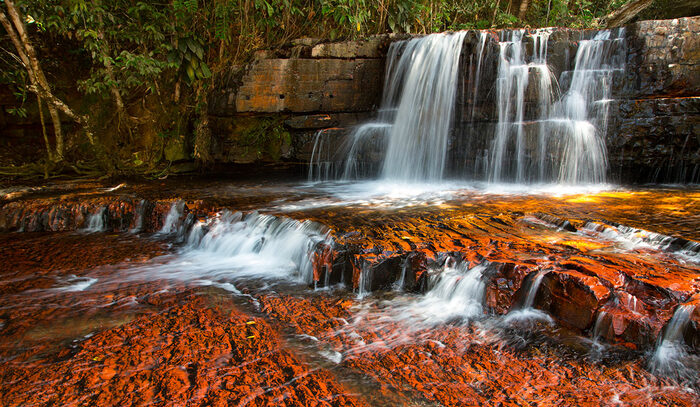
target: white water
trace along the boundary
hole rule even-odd
[[[146,205],[146,201],[143,199],[141,199],[138,204],[135,211],[134,227],[128,231],[131,233],[138,233],[142,230],[143,226],[145,209]]]
[[[573,71],[563,71],[558,81],[548,66],[548,48],[551,29],[542,29],[532,32],[522,30],[504,31],[498,43],[496,82],[491,86],[492,73],[482,67],[492,53],[489,46],[495,38],[482,31],[469,61],[477,67],[469,69],[469,89],[461,90],[469,105],[467,131],[457,131],[458,141],[452,136],[461,49],[466,32],[436,34],[392,44],[388,53],[383,97],[377,120],[357,127],[344,143],[335,142],[322,132],[316,136],[308,178],[314,181],[334,179],[350,180],[370,177],[378,173],[381,179],[396,182],[428,182],[443,179],[448,165],[448,147],[456,142],[464,151],[456,151],[456,158],[463,156],[472,161],[471,168],[464,167],[464,175],[498,184],[506,182],[525,184],[554,182],[567,185],[598,184],[604,183],[607,166],[605,142],[613,74],[624,69],[622,54],[622,30],[597,32],[593,38],[579,41]],[[488,94],[495,92],[494,105],[498,121],[492,133],[479,126],[475,111],[480,102],[479,110],[490,109]],[[560,96],[559,81],[564,85]]]
[[[89,216],[87,220],[87,225],[82,231],[89,233],[96,233],[105,231],[106,227],[105,223],[106,207],[101,207],[97,212]]]
[[[662,337],[657,342],[657,346],[652,357],[650,365],[651,370],[657,374],[666,375],[682,379],[693,379],[698,377],[698,371],[694,369],[700,366],[697,356],[693,356],[688,353],[683,336],[683,332],[690,320],[690,318],[695,309],[695,305],[679,305],[674,313],[672,318],[665,329]]]
[[[518,183],[524,183],[534,178],[539,174],[541,179],[545,172],[546,129],[544,120],[548,117],[555,81],[547,65],[547,45],[550,32],[545,30],[536,31],[532,36],[534,43],[531,62],[527,62],[523,42],[524,30],[511,31],[508,40],[499,42],[499,52],[498,75],[496,83],[497,95],[498,122],[491,146],[491,162],[489,178],[491,182],[499,182],[513,180]],[[528,168],[530,163],[526,149],[525,115],[527,98],[526,94],[531,76],[537,83],[537,109],[539,113],[538,135],[539,157],[535,173]]]
[[[420,180],[437,180],[442,178],[446,162],[447,143],[452,121],[456,91],[456,84],[462,45],[466,32],[460,32],[452,34],[435,34],[408,41],[398,62],[396,75],[404,77],[401,95],[397,105],[397,113],[389,134],[387,150],[382,171],[382,178],[413,181]]]
[[[316,134],[308,178],[312,181],[325,180],[333,178],[350,179],[362,178],[372,173],[374,168],[364,163],[373,161],[372,152],[378,150],[383,157],[380,177],[390,180],[404,181],[441,180],[445,169],[448,139],[451,128],[457,89],[456,85],[463,40],[467,32],[434,34],[401,42],[392,43],[388,52],[383,97],[377,120],[357,127],[349,137],[349,142],[340,146],[326,140],[323,131]]]
[[[548,272],[543,270],[539,270],[529,283],[528,290],[525,299],[522,304],[522,306],[509,312],[504,318],[504,322],[508,323],[533,320],[544,320],[551,324],[554,322],[550,316],[544,312],[535,308],[534,305],[540,285],[543,279]]]
[[[477,265],[470,269],[466,263],[449,258],[441,268],[429,271],[430,287],[425,294],[417,298],[399,296],[386,308],[388,313],[385,317],[386,320],[397,321],[402,321],[415,328],[420,329],[455,321],[466,321],[483,316],[484,312],[483,307],[485,298],[486,284],[484,280],[484,273],[488,268],[488,264]]]
[[[610,31],[599,31],[593,39],[580,41],[573,72],[563,72],[559,82],[565,82],[570,78],[568,90],[558,98],[558,83],[549,70],[547,59],[548,30],[539,30],[529,35],[533,43],[532,55],[525,55],[525,31],[512,31],[507,40],[499,42],[499,64],[496,88],[497,94],[498,124],[492,141],[488,179],[493,182],[513,181],[519,183],[544,182],[556,181],[563,184],[596,184],[604,182],[607,165],[605,139],[613,73],[623,68],[618,58],[620,32],[613,38]],[[534,108],[536,113],[526,114]]]
[[[61,281],[61,286],[54,288],[55,291],[60,292],[76,292],[83,291],[98,281],[96,278],[86,277],[78,277],[74,275],[70,275],[63,281]]]
[[[649,249],[664,251],[671,253],[681,260],[689,262],[700,263],[700,244],[691,240],[679,247],[676,238],[666,235],[622,225],[614,226],[596,222],[587,222],[579,231],[580,234],[604,240],[612,241],[619,245],[624,250]]]
[[[177,234],[182,233],[182,226],[184,225],[182,221],[183,213],[184,215],[185,202],[181,200],[173,202],[164,222],[162,227],[158,234],[164,235],[173,234]]]
[[[254,213],[247,214],[224,212],[217,217],[195,224],[189,234],[184,251],[178,257],[177,262],[183,264],[191,264],[195,270],[185,268],[181,273],[192,274],[193,279],[209,275],[216,277],[238,277],[243,275],[264,278],[286,278],[308,283],[313,283],[313,271],[311,254],[318,243],[332,244],[326,230],[320,225],[309,221],[301,222],[292,219]]]
[[[437,275],[431,277],[433,286],[420,300],[404,309],[424,325],[437,325],[456,320],[466,320],[482,316],[486,285],[482,275],[487,269],[487,265],[478,265],[470,269],[463,262],[455,263],[452,259],[448,259],[443,268]]]
[[[478,265],[470,269],[465,263],[448,258],[443,266],[438,269],[431,270],[430,283],[432,287],[423,295],[400,294],[388,301],[372,298],[361,301],[353,309],[353,320],[344,322],[335,334],[346,336],[353,339],[354,343],[350,348],[346,348],[341,355],[332,354],[340,360],[347,356],[383,350],[407,343],[414,343],[436,326],[448,323],[464,324],[484,316],[485,285],[484,274],[488,269],[488,264]],[[401,324],[401,329],[396,329],[396,323]],[[372,335],[362,335],[369,330]]]

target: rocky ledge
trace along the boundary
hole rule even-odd
[[[520,197],[481,200],[478,204],[461,201],[426,210],[384,211],[380,209],[358,212],[355,208],[278,213],[273,216],[316,222],[330,229],[329,239],[316,241],[307,253],[314,269],[312,285],[317,287],[342,283],[360,293],[397,289],[424,293],[434,286],[446,264],[464,263],[467,268],[484,267],[481,279],[485,286],[485,313],[505,314],[529,307],[545,311],[560,325],[581,334],[634,349],[651,349],[680,306],[698,303],[700,296],[700,247],[697,230],[692,229],[692,219],[698,214],[684,213],[684,203],[697,199],[697,192],[660,192],[625,194],[625,202],[635,201],[639,206],[619,205],[620,194],[547,199]],[[126,194],[108,193],[93,197],[65,194],[59,198],[37,198],[6,203],[0,209],[0,231],[59,231],[155,233],[162,238],[182,241],[195,223],[203,224],[226,208],[235,209],[235,201],[223,206],[215,201],[175,199],[145,199]],[[696,306],[683,333],[688,345],[697,353],[700,342],[700,311]],[[652,232],[641,227],[646,223],[671,225]],[[589,202],[594,202],[598,210],[591,212]],[[640,211],[648,214],[644,218],[634,214]],[[685,219],[690,228],[681,227]]]

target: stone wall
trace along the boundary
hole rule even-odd
[[[295,40],[292,49],[275,52],[257,52],[255,61],[240,70],[240,79],[235,81],[229,86],[218,89],[212,96],[211,112],[215,141],[215,154],[220,160],[239,163],[257,160],[283,159],[299,163],[307,163],[310,157],[315,133],[321,130],[350,127],[368,119],[374,114],[381,98],[386,50],[392,38],[388,35],[372,37],[366,40],[335,43],[325,43],[312,39]],[[284,135],[280,139],[262,140],[262,146],[246,146],[249,135],[254,133],[262,127],[262,133],[271,131]],[[272,128],[265,130],[264,125],[274,122]]]
[[[700,182],[700,16],[673,20],[643,21],[627,27],[627,66],[624,84],[615,96],[616,100],[611,107],[611,119],[607,145],[611,174],[614,180],[632,182]]]

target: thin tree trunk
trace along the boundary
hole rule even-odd
[[[53,120],[58,119],[58,111],[62,112],[67,116],[82,126],[91,144],[95,145],[95,141],[92,133],[89,128],[88,123],[85,117],[77,115],[62,101],[53,94],[46,78],[42,71],[35,51],[29,40],[28,36],[24,28],[23,22],[12,0],[4,0],[12,22],[11,24],[4,12],[0,10],[0,24],[2,24],[7,32],[17,51],[19,56],[28,72],[31,84],[29,90],[41,97],[47,104]],[[59,122],[54,122],[54,128],[57,132],[57,145],[60,138],[61,149],[63,145]],[[60,154],[62,157],[62,150]]]
[[[111,83],[110,90],[114,98],[117,109],[120,116],[123,115],[124,109],[124,104],[119,90],[115,84],[116,82],[114,75],[113,67],[111,58],[109,55],[109,48],[106,42],[103,28],[103,20],[100,14],[99,17],[100,29],[98,33],[99,39],[102,40],[103,44],[100,48],[101,55],[107,76]]]
[[[54,131],[56,139],[55,152],[57,161],[63,161],[64,157],[64,143],[59,112],[54,106],[49,105],[48,108],[52,121],[54,127]]]
[[[195,130],[195,139],[194,154],[195,158],[202,166],[209,166],[213,161],[211,154],[211,130],[209,126],[208,109],[208,99],[203,85],[200,83],[197,88],[196,99],[202,102],[200,104],[199,119],[198,124]]]
[[[48,161],[54,161],[54,159],[47,133],[44,115],[43,104],[40,96],[37,94],[37,104],[39,112],[41,126],[42,128],[42,132],[46,147]]]
[[[519,10],[518,17],[520,20],[524,20],[526,15],[529,4],[529,0],[521,0]]]
[[[491,26],[494,26],[495,24],[496,17],[498,13],[500,5],[500,0],[497,0],[497,2],[495,6],[492,19]]]

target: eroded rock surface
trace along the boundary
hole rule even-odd
[[[177,192],[176,183],[158,183],[105,188],[93,195],[81,187],[13,190],[0,208],[0,222],[5,230],[26,231],[0,234],[0,293],[0,393],[5,404],[129,405],[179,403],[193,406],[231,402],[261,405],[410,405],[432,403],[455,405],[543,402],[599,405],[614,396],[631,405],[694,405],[698,397],[668,378],[649,373],[644,355],[653,349],[679,307],[696,305],[680,337],[693,356],[698,352],[698,296],[700,292],[700,266],[698,262],[697,192],[693,190],[614,191],[583,195],[498,195],[464,191],[430,204],[348,203],[341,205],[326,196],[328,206],[304,206],[322,199],[312,190],[296,190],[280,200],[281,186],[202,183],[196,190]],[[265,214],[317,222],[330,228],[330,240],[319,241],[308,254],[314,266],[312,283],[305,285],[237,278],[234,269],[223,274],[188,273],[197,264],[176,261],[188,244],[184,237],[193,224],[204,225],[224,209],[264,209]],[[464,264],[466,269],[483,268],[483,315],[471,315],[477,323],[455,317],[436,323],[420,308],[447,264]],[[535,280],[539,280],[531,305],[552,319],[509,325],[509,316],[523,307]],[[592,356],[581,337],[617,346],[601,361]],[[87,216],[104,207],[104,232],[85,231]],[[140,235],[131,233],[142,203],[150,205]],[[311,290],[342,281],[347,289]]]

